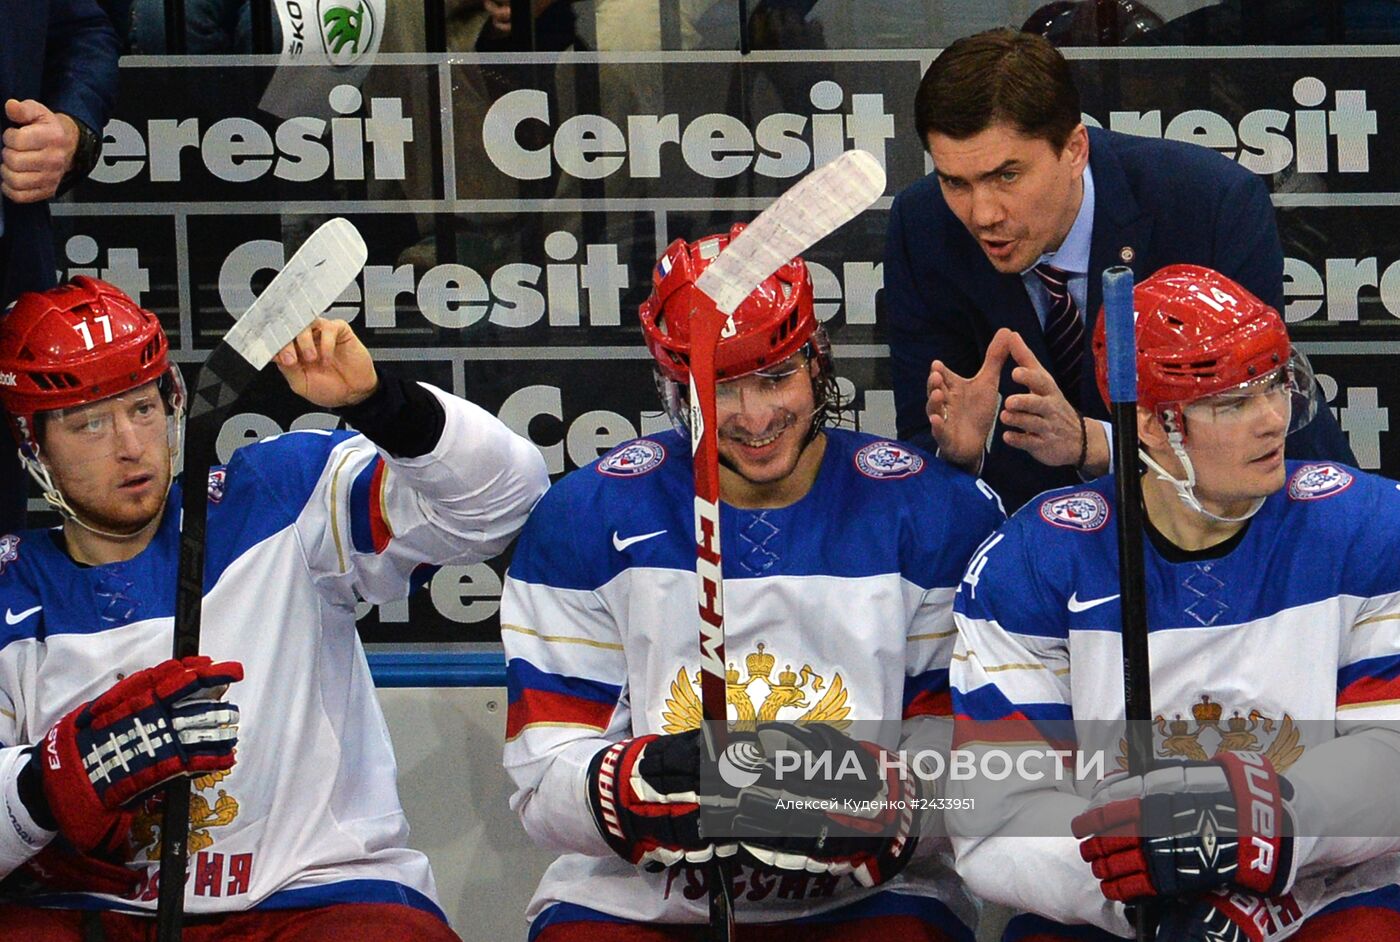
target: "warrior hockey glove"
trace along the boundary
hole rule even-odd
[[[758,781],[742,791],[734,829],[743,850],[759,862],[776,869],[851,876],[864,886],[874,886],[889,880],[907,863],[917,842],[918,782],[898,760],[874,743],[854,740],[828,724],[769,723],[760,726],[757,734],[767,760]]]
[[[737,789],[728,786],[719,775],[701,775],[708,750],[701,729],[673,735],[648,735],[618,742],[599,752],[592,760],[587,777],[589,803],[602,836],[621,857],[635,864],[657,864],[668,867],[682,861],[700,864],[715,855],[730,857],[738,848],[733,842],[717,844],[715,838],[728,836],[729,827],[723,827],[724,834],[706,835],[704,824],[728,823],[737,799]]]
[[[1228,885],[1272,897],[1291,885],[1295,828],[1291,809],[1292,785],[1277,774],[1268,758],[1254,753],[1229,753],[1205,763],[1189,763],[1158,769],[1143,777],[1130,777],[1104,788],[1089,809],[1071,822],[1083,859],[1090,863],[1107,899],[1129,901],[1145,897],[1191,895]]]
[[[117,856],[124,846],[133,815],[127,803],[173,777],[227,770],[233,766],[239,716],[237,706],[217,700],[228,684],[243,679],[243,667],[237,662],[215,663],[201,656],[168,661],[123,679],[101,696],[66,715],[33,750],[30,767],[37,770],[42,788],[20,789],[28,809],[38,823],[60,833],[80,852]]]
[[[1286,930],[1302,918],[1302,911],[1291,895],[1267,898],[1241,890],[1219,890],[1202,896],[1194,901],[1182,901],[1165,909],[1155,937],[1156,942],[1268,942],[1283,937]]]

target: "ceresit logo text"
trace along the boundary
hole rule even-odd
[[[834,113],[845,102],[845,90],[835,81],[825,80],[812,85],[808,97],[816,112],[811,115],[782,112],[765,115],[752,130],[740,119],[722,112],[703,113],[682,124],[679,113],[630,115],[625,118],[625,129],[607,116],[586,113],[569,116],[554,126],[547,94],[542,90],[522,89],[505,94],[494,102],[484,118],[482,133],[486,154],[498,170],[520,181],[549,178],[556,164],[565,174],[580,179],[603,179],[625,169],[630,178],[660,178],[663,148],[677,148],[686,166],[704,178],[730,178],[748,171],[770,178],[791,178],[826,163],[851,147],[867,150],[885,164],[885,142],[894,137],[895,126],[881,93],[852,94],[848,114]],[[520,128],[537,122],[553,127],[552,144],[531,150],[520,143]]]

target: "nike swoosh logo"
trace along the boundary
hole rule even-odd
[[[663,530],[645,534],[638,535],[626,538],[621,538],[615,530],[612,536],[612,542],[615,549],[620,552],[635,544],[654,538],[667,532],[664,528]]]
[[[1119,594],[1112,595],[1095,599],[1086,600],[1082,602],[1077,599],[1077,593],[1072,593],[1067,602],[1067,608],[1072,613],[1079,613],[1093,608],[1119,598]]]
[[[7,625],[12,626],[18,624],[42,609],[42,605],[38,605],[19,613],[15,613],[7,607],[5,615],[5,620]]]

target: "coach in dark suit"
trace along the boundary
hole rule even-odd
[[[980,473],[1000,492],[1010,512],[1040,491],[1104,473],[1108,467],[1107,411],[1095,385],[1089,341],[1102,299],[1100,275],[1109,265],[1128,264],[1139,280],[1170,263],[1196,263],[1221,271],[1282,311],[1282,253],[1269,193],[1258,177],[1206,147],[1084,128],[1075,87],[1064,59],[1051,43],[1033,34],[998,29],[956,41],[929,67],[916,98],[916,125],[934,160],[935,172],[902,192],[893,202],[885,253],[884,298],[899,435]],[[1335,419],[1324,405],[1313,422],[1288,439],[1288,457],[1328,457],[1355,463]]]
[[[0,126],[3,130],[0,169],[0,310],[4,310],[21,293],[55,285],[56,265],[48,202],[60,189],[85,176],[94,167],[100,148],[100,136],[115,98],[119,41],[111,22],[95,0],[0,0]],[[11,447],[0,453],[0,535],[22,526],[26,481]]]

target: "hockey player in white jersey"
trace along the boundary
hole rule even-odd
[[[1178,264],[1146,278],[1135,290],[1139,431],[1142,449],[1145,577],[1156,768],[1144,777],[1127,776],[1114,479],[1046,493],[1017,514],[979,549],[957,594],[958,649],[951,669],[958,745],[982,760],[1007,749],[1026,766],[1000,782],[984,774],[950,784],[950,793],[976,800],[976,811],[949,817],[959,869],[974,893],[1029,913],[1012,921],[1006,939],[1103,940],[1133,936],[1127,904],[1155,900],[1159,940],[1363,940],[1400,938],[1400,815],[1394,795],[1400,758],[1400,485],[1337,463],[1284,461],[1284,435],[1307,416],[1311,375],[1291,350],[1280,315],[1232,281],[1208,269]],[[1094,346],[1101,390],[1107,399],[1102,316]]]
[[[185,940],[456,940],[438,905],[427,859],[406,846],[407,824],[396,793],[394,758],[354,623],[356,602],[401,598],[422,566],[485,559],[505,548],[548,483],[538,450],[477,407],[443,392],[383,375],[345,322],[319,319],[278,355],[278,366],[297,395],[345,417],[361,432],[298,432],[243,446],[205,482],[175,482],[184,392],[158,320],[109,284],[81,276],[48,292],[24,295],[0,322],[0,400],[13,420],[22,458],[64,521],[60,528],[0,536],[0,869],[0,936],[36,942],[153,939],[160,815],[145,797],[158,782],[182,775],[192,778]],[[170,661],[181,485],[209,487],[202,642],[207,657]]]
[[[911,939],[970,940],[971,909],[948,865],[946,839],[904,840],[895,832],[862,842],[844,840],[857,831],[839,813],[808,811],[828,839],[792,833],[738,842],[701,835],[697,809],[739,800],[734,792],[710,793],[700,776],[701,726],[693,477],[687,436],[673,430],[629,442],[558,482],[534,511],[513,557],[501,606],[510,693],[504,761],[518,788],[511,803],[534,840],[561,853],[544,877],[527,912],[534,941],[697,939],[707,919],[707,860],[716,852],[735,860],[733,890],[740,939],[861,939],[881,930]],[[946,687],[953,589],[973,548],[1003,519],[998,500],[980,482],[906,446],[827,426],[839,407],[828,343],[814,316],[811,278],[798,258],[769,277],[736,311],[720,337],[716,360],[728,702],[737,737],[762,729],[777,737],[875,756],[914,736],[946,744],[951,728]],[[732,233],[672,243],[656,267],[653,292],[640,313],[666,410],[679,425],[686,415],[690,322],[699,305],[712,305],[693,285]],[[823,784],[789,778],[783,785],[798,800],[819,793]]]

